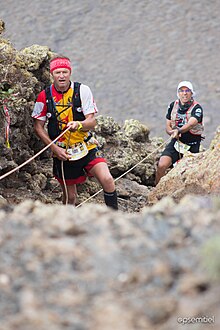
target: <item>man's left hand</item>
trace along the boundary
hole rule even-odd
[[[67,127],[70,127],[70,131],[73,132],[77,131],[79,125],[78,122],[74,121],[70,121],[69,123],[68,121]]]

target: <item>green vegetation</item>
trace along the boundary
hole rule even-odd
[[[220,281],[220,236],[218,235],[217,235],[206,242],[202,250],[203,262],[203,264],[205,268],[208,272],[212,279],[215,280]]]

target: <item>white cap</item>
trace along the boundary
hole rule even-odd
[[[195,96],[195,92],[194,92],[192,83],[188,81],[182,81],[178,84],[177,91],[177,98],[178,96],[178,92],[181,87],[186,87],[190,89],[191,91],[193,96]]]

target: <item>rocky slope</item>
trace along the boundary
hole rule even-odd
[[[12,41],[15,46],[19,50],[36,44],[48,46],[54,52],[65,54],[71,58],[74,66],[74,79],[86,83],[91,87],[102,115],[111,116],[121,124],[127,119],[137,119],[149,127],[152,135],[166,137],[164,130],[166,106],[176,97],[176,86],[180,80],[192,80],[197,94],[196,98],[203,105],[205,114],[206,134],[205,146],[208,146],[220,121],[219,102],[219,82],[220,70],[219,63],[220,44],[219,40],[220,28],[220,21],[218,15],[220,8],[220,2],[216,0],[209,1],[205,0],[182,1],[170,0],[155,1],[151,0],[146,1],[142,0],[113,1],[99,0],[95,1],[81,0],[77,3],[67,0],[61,1],[54,0],[52,4],[48,1],[42,0],[34,1],[20,0],[15,3],[11,0],[0,2],[1,19],[6,23],[5,37]]]
[[[1,50],[0,59],[2,64],[0,68],[2,80],[0,85],[1,91],[1,107],[2,115],[0,119],[0,143],[2,152],[0,163],[2,175],[21,164],[42,149],[43,145],[34,134],[31,116],[34,101],[38,92],[49,82],[48,63],[53,53],[45,46],[34,45],[20,51],[16,50],[8,40],[1,38],[0,43]],[[127,118],[122,125],[118,123],[111,117],[104,117],[100,115],[97,119],[96,135],[101,147],[108,160],[110,169],[116,179],[122,177],[117,183],[117,188],[119,195],[122,210],[131,211],[137,211],[148,202],[148,194],[154,185],[154,179],[156,162],[164,143],[163,138],[149,138],[150,131],[148,127],[137,120]],[[61,193],[52,177],[50,152],[46,151],[33,161],[29,163],[19,171],[0,181],[0,192],[10,203],[19,202],[27,198],[38,199],[47,203],[60,202]],[[174,175],[173,186],[169,180],[169,189],[165,186],[160,185],[154,190],[153,194],[160,198],[168,193],[175,193],[176,198],[179,193],[179,199],[188,192],[194,192],[197,188],[197,193],[218,192],[219,142],[219,135],[217,131],[215,139],[209,149],[198,156],[186,158],[186,164],[181,162],[183,168],[178,166],[176,170],[171,171]],[[79,188],[79,197],[78,204],[90,196],[97,192],[100,188],[95,181],[89,181],[87,185]],[[7,148],[5,138],[5,129],[7,122],[6,110],[8,110],[10,121],[9,138],[10,148]],[[199,174],[199,184],[190,184],[189,180],[194,180],[193,173],[197,166],[201,167]],[[177,192],[176,187],[180,182],[178,168],[182,173],[181,192]],[[207,191],[207,176],[212,183]],[[102,196],[98,195],[96,200],[102,203]],[[193,178],[188,180],[182,175],[185,171],[186,177]],[[192,168],[190,174],[184,168]],[[199,192],[198,186],[202,186],[203,181],[203,186]],[[4,25],[2,21],[1,26],[3,31]],[[193,168],[188,162],[194,163]],[[205,172],[201,175],[203,167]],[[191,189],[186,188],[187,183]],[[162,191],[158,187],[162,187]]]
[[[178,205],[169,196],[150,208],[144,208],[141,213],[133,215],[109,210],[104,206],[93,204],[83,206],[79,209],[74,209],[70,206],[54,205],[44,205],[37,201],[28,200],[16,206],[9,207],[7,203],[1,202],[0,215],[0,258],[1,262],[0,279],[0,330],[7,330],[121,330],[175,330],[184,328],[189,329],[219,329],[220,287],[219,256],[220,200],[187,195]]]
[[[101,194],[78,208],[60,205],[61,193],[51,174],[51,159],[48,150],[29,163],[25,167],[0,181],[0,330],[113,330],[171,330],[182,329],[182,323],[189,329],[205,329],[209,326],[216,330],[220,327],[219,309],[220,305],[219,240],[220,199],[219,161],[220,143],[219,128],[208,150],[195,156],[187,155],[160,182],[157,187],[153,187],[156,163],[164,142],[162,138],[150,137],[150,128],[135,119],[127,119],[120,124],[111,116],[98,116],[96,132],[102,151],[106,153],[112,174],[116,179],[131,170],[117,181],[120,209],[119,213],[109,210],[102,204]],[[0,177],[28,159],[42,149],[42,144],[33,133],[31,114],[34,100],[40,89],[49,82],[48,64],[52,53],[47,46],[32,45],[19,51],[3,36],[0,40],[0,103],[2,114],[0,118]],[[79,189],[79,204],[101,189],[95,181],[91,180]],[[5,144],[5,105],[11,118],[9,135],[10,149]],[[5,25],[0,20],[0,34]]]
[[[220,125],[209,149],[198,154],[191,154],[185,155],[183,159],[179,162],[175,168],[170,171],[165,177],[163,177],[155,189],[148,194],[148,203],[155,203],[162,198],[168,195],[179,201],[184,195],[192,193],[202,195],[212,194],[219,195],[220,193]]]
[[[1,171],[2,175],[26,161],[43,148],[42,144],[34,134],[31,116],[34,101],[41,88],[50,82],[48,68],[49,60],[53,54],[48,47],[35,45],[18,52],[9,41],[1,38],[0,43],[1,50],[0,59],[3,64],[0,68],[2,80],[0,85],[1,105],[2,115],[0,119],[0,130],[1,134],[0,141],[2,156],[0,160]],[[149,139],[149,131],[148,127],[133,119],[127,120],[121,126],[111,117],[104,117],[100,115],[97,119],[96,133],[100,146],[108,160],[110,169],[114,177],[117,178],[133,167],[140,161],[145,160],[131,172],[120,180],[118,186],[121,208],[128,211],[138,210],[145,205],[148,192],[154,183],[155,159],[163,142],[160,138]],[[0,192],[10,203],[16,203],[28,198],[38,199],[46,203],[60,203],[61,193],[56,181],[52,177],[51,157],[48,150],[8,177],[0,181]],[[87,185],[79,186],[79,203],[98,191],[100,187],[96,182],[91,180]],[[10,149],[6,146],[5,135],[7,122],[6,109],[10,117],[9,141]],[[98,202],[102,201],[102,196],[98,196]]]

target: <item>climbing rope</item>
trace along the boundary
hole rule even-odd
[[[37,157],[46,150],[62,136],[71,128],[69,127],[65,129],[57,138],[52,141],[36,154],[32,157],[30,158],[26,161],[10,171],[1,176],[0,175],[0,180],[1,180],[6,177],[18,170],[30,162]]]
[[[69,127],[68,127],[55,139],[52,141],[46,146],[36,154],[32,157],[30,158],[26,161],[10,171],[1,176],[0,175],[0,180],[1,180],[18,170],[30,162],[37,157],[46,150],[62,136],[71,128]],[[166,141],[161,144],[161,145],[132,167],[124,173],[114,180],[114,182],[118,181],[120,179],[130,172],[135,168],[142,163],[153,154],[161,148],[166,144],[167,144],[171,137],[169,137]],[[101,189],[87,199],[76,206],[76,208],[80,207],[81,206],[96,196],[101,192],[104,190],[102,189]],[[62,174],[64,185],[66,196],[66,205],[68,201],[68,199],[67,189],[65,181],[63,167],[63,163],[61,167],[62,170]]]
[[[149,157],[161,148],[166,144],[168,143],[171,138],[170,136],[166,141],[152,152],[149,154],[144,158],[128,170],[124,173],[114,180],[114,182],[118,181],[120,179],[130,172],[139,165],[143,162]],[[96,196],[101,192],[104,190],[102,189],[101,189],[87,199],[76,206],[76,208],[80,207],[81,206]]]
[[[68,192],[66,183],[64,169],[64,164],[62,159],[61,164],[61,170],[63,183],[64,187],[65,195],[65,205],[69,204],[68,203]],[[66,151],[67,153],[67,148],[68,150],[71,135],[71,131],[68,138],[68,141],[66,147]]]

